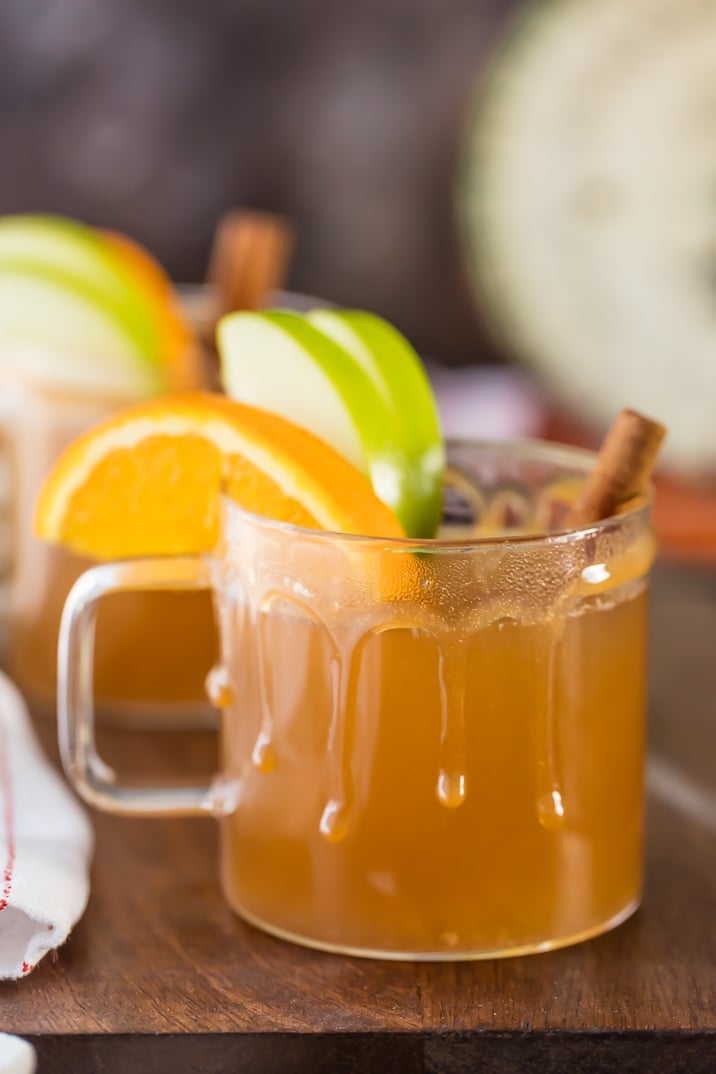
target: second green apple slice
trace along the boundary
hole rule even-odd
[[[59,282],[69,290],[74,288],[112,315],[124,332],[132,338],[135,351],[152,363],[156,363],[158,335],[143,293],[127,273],[99,232],[76,221],[61,217],[41,215],[0,216],[0,275],[23,273]]]
[[[406,491],[409,507],[405,523],[414,536],[434,537],[441,520],[443,479],[445,460],[444,445],[439,414],[433,391],[420,357],[398,330],[385,320],[371,313],[357,310],[315,309],[308,313],[309,320],[324,333],[349,352],[371,378],[393,412],[401,446],[409,462],[410,487]]]
[[[14,366],[16,371],[37,377],[47,384],[73,384],[85,389],[142,396],[162,391],[161,369],[140,353],[133,336],[111,306],[99,301],[97,294],[76,281],[68,281],[59,273],[30,264],[0,269],[0,368]]]
[[[419,535],[412,531],[412,464],[403,447],[392,409],[385,396],[350,354],[302,316],[288,311],[241,312],[228,315],[219,323],[217,336],[221,360],[223,384],[227,394],[244,402],[277,413],[316,434],[369,476],[379,497],[393,509],[411,537]]]

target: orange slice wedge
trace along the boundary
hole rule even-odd
[[[35,532],[39,537],[99,560],[138,555],[195,553],[213,549],[218,535],[220,490],[252,512],[306,527],[386,537],[400,537],[404,534],[395,514],[376,497],[369,480],[319,439],[279,417],[207,392],[163,397],[131,407],[85,433],[65,450],[46,480],[36,505]]]

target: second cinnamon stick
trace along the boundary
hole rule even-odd
[[[666,430],[663,425],[630,409],[623,409],[606,435],[595,464],[569,517],[570,526],[583,526],[614,515],[628,502],[646,490]]]

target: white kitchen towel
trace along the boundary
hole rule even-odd
[[[27,708],[19,692],[6,676],[0,673],[0,980],[26,976],[46,953],[62,944],[84,911],[89,893],[89,866],[92,850],[92,831],[86,815],[63,780],[43,755],[33,730]]]

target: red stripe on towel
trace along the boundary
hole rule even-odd
[[[15,860],[15,840],[12,778],[9,753],[9,744],[7,731],[0,721],[0,787],[3,797],[3,816],[7,846],[6,861],[0,879],[2,886],[0,890],[0,912],[8,907],[12,887]]]

